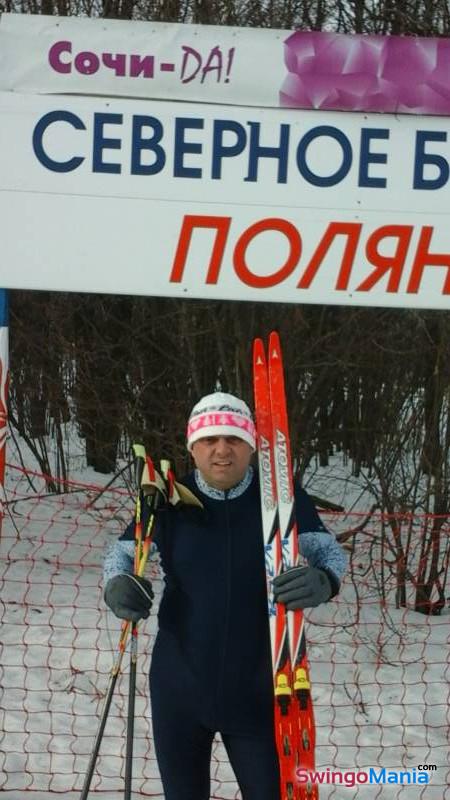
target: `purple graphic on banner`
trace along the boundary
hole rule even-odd
[[[450,40],[445,38],[420,38],[393,36],[348,35],[318,32],[295,32],[285,40],[285,62],[288,72],[280,91],[280,106],[310,109],[435,114],[450,114]]]

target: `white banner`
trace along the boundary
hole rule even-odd
[[[139,100],[32,96],[0,92],[0,213],[2,221],[2,252],[0,282],[2,287],[248,300],[441,308],[450,308],[450,245],[447,119],[272,109],[248,109]]]
[[[312,31],[296,31],[45,16],[14,13],[2,15],[0,23],[0,90],[43,93],[84,94],[179,100],[193,102],[252,106],[423,114],[450,115],[449,71],[450,41],[447,37],[433,38],[394,36],[350,35]]]
[[[287,38],[287,32],[257,29],[110,20],[47,17],[39,15],[3,14],[0,23],[0,90],[11,90],[32,93],[69,93],[185,100],[197,102],[232,103],[251,105],[279,105],[278,93],[286,73],[283,57],[283,40]],[[261,70],[270,53],[271,66],[262,80]]]

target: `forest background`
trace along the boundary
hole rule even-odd
[[[251,345],[253,337],[277,329],[281,336],[287,370],[287,388],[293,455],[299,476],[314,460],[322,467],[337,456],[366,484],[374,510],[395,514],[425,513],[435,515],[426,540],[431,571],[429,589],[442,586],[442,569],[448,574],[449,546],[441,548],[441,528],[448,519],[450,486],[450,313],[434,311],[168,299],[164,298],[10,291],[10,433],[26,442],[47,478],[49,491],[60,491],[62,481],[70,477],[67,455],[68,427],[75,428],[85,445],[86,463],[100,473],[114,473],[120,458],[128,458],[131,441],[142,440],[153,455],[171,458],[179,475],[189,466],[185,442],[186,419],[197,398],[217,389],[237,393],[251,402]],[[450,8],[446,0],[341,0],[284,0],[103,0],[0,0],[0,11],[207,24],[395,35],[444,36],[450,35]],[[393,546],[398,562],[404,560],[399,532],[393,529]],[[319,504],[333,508],[333,502],[318,500]]]

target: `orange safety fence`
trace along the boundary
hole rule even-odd
[[[450,716],[450,610],[448,606],[448,565],[450,549],[450,521],[425,515],[406,515],[321,513],[326,524],[346,541],[351,561],[340,595],[328,604],[308,613],[307,635],[317,732],[316,767],[324,773],[393,770],[409,771],[410,776],[427,769],[428,785],[357,785],[352,789],[328,782],[320,788],[320,798],[332,798],[416,798],[450,800],[449,742]],[[63,494],[47,493],[44,476],[10,467],[15,479],[6,497],[0,551],[0,792],[76,793],[81,791],[116,650],[121,625],[102,601],[102,564],[106,546],[120,534],[133,515],[133,492],[124,484],[107,488],[71,482]],[[148,565],[148,574],[154,584],[156,599],[150,619],[140,627],[133,792],[138,796],[163,799],[152,739],[148,684],[149,661],[156,631],[156,615],[163,579],[156,559]],[[128,659],[124,659],[90,793],[105,797],[123,791]],[[241,797],[219,737],[214,744],[212,768],[212,798],[227,800]],[[419,613],[424,595],[421,589],[437,564],[437,577],[429,601],[432,613]]]

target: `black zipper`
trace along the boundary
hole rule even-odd
[[[222,717],[224,700],[223,695],[223,689],[229,633],[230,621],[231,587],[231,529],[229,515],[229,509],[228,490],[226,490],[223,502],[225,507],[226,531],[226,571],[225,575],[226,579],[225,584],[226,599],[225,606],[224,631],[222,642],[222,655],[219,670],[217,686],[216,705],[218,720],[217,728],[221,726],[219,721]]]

